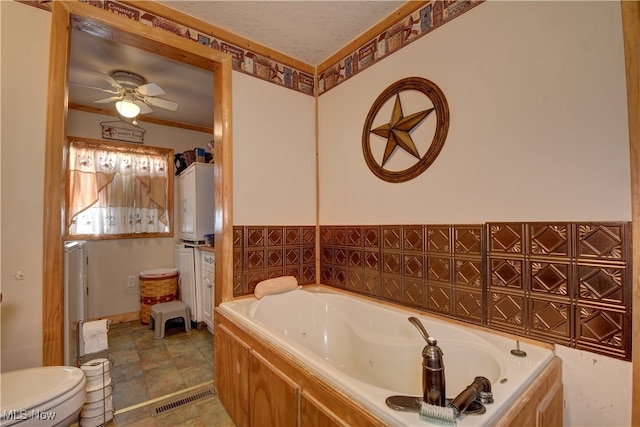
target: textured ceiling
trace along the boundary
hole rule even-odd
[[[256,42],[301,61],[314,66],[318,65],[358,36],[391,14],[405,3],[405,0],[385,1],[370,0],[350,1],[337,0],[329,1],[252,1],[243,0],[226,1],[169,0],[158,2],[238,35]]]
[[[407,1],[247,1],[243,0],[225,1],[172,0],[158,2],[296,59],[315,66],[321,63],[361,34],[402,6]],[[158,84],[167,93],[160,98],[178,102],[179,108],[173,112],[154,107],[150,117],[208,127],[212,127],[213,107],[213,80],[212,73],[143,51],[74,30],[71,43],[69,81],[111,90],[110,84],[99,73],[106,74],[116,70],[130,71],[143,76],[147,81]],[[97,107],[114,108],[114,102],[102,104],[94,102],[112,94],[71,84],[69,88],[69,102]]]

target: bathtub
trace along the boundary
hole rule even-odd
[[[476,376],[483,376],[491,380],[494,402],[486,405],[486,412],[482,415],[462,415],[456,423],[461,426],[493,426],[555,356],[549,346],[520,341],[520,349],[526,351],[527,357],[516,357],[510,353],[516,346],[515,338],[491,332],[479,327],[465,327],[456,322],[450,322],[345,293],[323,286],[312,286],[284,293],[266,296],[259,300],[250,297],[224,303],[219,306],[220,313],[286,354],[386,423],[393,425],[431,425],[419,419],[418,413],[394,411],[385,404],[386,398],[393,395],[422,396],[422,353],[425,343],[418,331],[408,320],[409,316],[418,316],[431,336],[436,337],[444,355],[447,398],[452,398],[471,384]]]

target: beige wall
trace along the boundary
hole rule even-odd
[[[233,223],[239,225],[314,225],[316,220],[315,199],[315,131],[314,98],[234,71],[233,79]]]
[[[88,276],[89,295],[88,302],[88,316],[91,318],[135,312],[139,310],[139,285],[136,280],[136,287],[127,287],[128,275],[138,276],[140,271],[157,268],[174,267],[173,246],[178,238],[160,238],[158,239],[132,239],[96,241],[88,241],[87,246],[89,259]],[[206,142],[212,139],[211,134],[142,122],[138,125],[146,130],[144,138],[146,145],[171,148],[177,153],[196,147],[206,148]],[[97,139],[101,139],[101,131],[100,122],[115,120],[112,117],[71,110],[68,116],[68,135]],[[177,178],[174,183],[174,206],[179,206],[178,201]],[[176,216],[174,230],[179,224],[180,209],[173,211]]]
[[[320,224],[368,224],[481,223],[493,221],[627,221],[631,219],[630,174],[625,75],[620,4],[616,2],[487,2],[459,17],[319,97]],[[361,144],[362,127],[370,107],[381,92],[392,83],[409,76],[420,76],[434,81],[447,97],[451,114],[450,131],[441,154],[425,173],[406,183],[392,184],[379,180],[369,170],[363,158]],[[564,363],[565,424],[575,426],[630,425],[631,391],[631,363],[557,345],[557,351]],[[403,104],[405,114],[416,112]]]
[[[572,220],[630,220],[629,159],[619,2],[486,2],[320,97],[320,134],[321,224],[401,223]],[[42,224],[44,146],[50,13],[15,2],[0,1],[2,83],[1,130],[1,269],[1,371],[5,371],[42,364]],[[313,168],[313,99],[234,72],[233,76],[234,164],[234,224],[273,224],[314,223]],[[360,138],[367,111],[378,94],[392,82],[411,75],[428,77],[440,85],[450,103],[452,126],[441,156],[426,173],[406,184],[386,184],[373,177],[362,159]],[[565,362],[565,425],[630,425],[630,364],[590,353],[558,347],[558,353]],[[498,189],[509,194],[508,203],[496,196]],[[24,279],[15,279],[16,271],[22,271]]]
[[[320,224],[385,223],[481,223],[486,221],[627,220],[631,219],[630,180],[625,77],[620,8],[619,2],[487,2],[464,14],[319,97]],[[379,94],[392,83],[409,76],[420,76],[436,82],[447,98],[451,115],[449,133],[440,155],[425,173],[407,183],[391,184],[380,180],[369,171],[363,158],[361,144],[362,128],[369,109]],[[407,107],[405,114],[414,111]]]
[[[11,1],[1,1],[0,50],[2,68],[1,77],[1,175],[2,218],[1,231],[1,289],[4,301],[0,304],[1,326],[1,352],[0,369],[4,371],[42,365],[42,253],[44,174],[44,154],[50,13]]]

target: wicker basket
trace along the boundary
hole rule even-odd
[[[177,271],[169,270],[163,270],[163,272],[150,273],[154,270],[147,272],[141,272],[139,277],[140,289],[140,301],[141,305],[140,314],[141,324],[148,325],[150,321],[150,310],[153,305],[165,302],[176,300],[178,292],[178,275]]]

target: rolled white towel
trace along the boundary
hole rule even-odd
[[[107,335],[108,329],[108,319],[102,319],[94,321],[85,322],[82,327],[83,338],[84,342],[84,355],[93,353],[108,349],[108,339]]]
[[[298,288],[298,284],[297,279],[293,276],[283,276],[265,280],[258,283],[254,290],[255,297],[259,299],[266,295],[280,293],[289,291]]]

